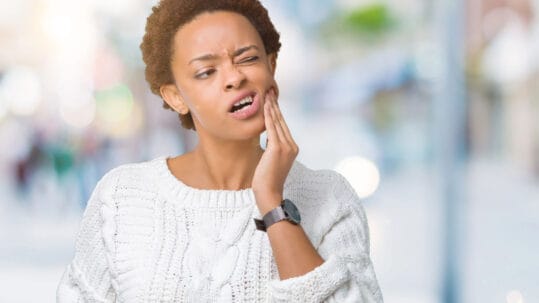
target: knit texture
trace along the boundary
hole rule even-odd
[[[280,280],[267,233],[256,230],[253,218],[261,218],[252,189],[235,190],[207,190],[192,188],[175,178],[167,166],[166,157],[162,156],[151,161],[122,165],[106,173],[98,182],[87,204],[76,240],[74,258],[65,270],[57,290],[57,302],[213,302],[382,302],[382,297],[369,254],[369,231],[365,212],[356,194],[344,177],[332,170],[312,170],[295,161],[285,182],[284,197],[291,199],[299,209],[302,219],[301,226],[325,262],[310,272],[301,276]]]

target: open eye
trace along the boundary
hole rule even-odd
[[[209,77],[209,76],[215,72],[215,70],[213,69],[209,69],[195,75],[195,78],[200,79],[205,79]]]

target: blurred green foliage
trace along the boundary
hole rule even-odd
[[[388,8],[382,4],[372,4],[370,5],[355,9],[344,14],[343,18],[345,26],[355,31],[369,33],[380,33],[391,28],[393,22],[392,22]]]
[[[117,100],[132,100],[133,98],[131,90],[125,85],[120,84],[109,88],[95,92],[95,97],[98,104],[101,103],[113,102]]]
[[[397,23],[387,6],[383,4],[376,3],[363,6],[350,10],[336,13],[333,17],[328,19],[321,27],[319,33],[322,39],[329,41],[336,40],[344,40],[349,42],[353,41],[360,42],[366,42],[369,44],[382,40],[397,27]]]

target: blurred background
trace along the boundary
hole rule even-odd
[[[429,303],[483,302],[530,303],[539,301],[539,0],[265,0],[266,5],[284,43],[278,60],[277,79],[280,86],[282,111],[301,150],[297,159],[311,168],[333,168],[346,176],[362,198],[369,218],[372,257],[385,301]],[[176,156],[197,144],[194,132],[182,129],[176,114],[161,108],[161,100],[149,92],[139,49],[146,18],[156,1],[130,0],[0,0],[0,286],[0,302],[54,302],[57,282],[73,255],[75,234],[87,200],[99,178],[111,168],[124,163],[144,161],[163,155]]]

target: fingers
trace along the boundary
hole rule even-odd
[[[281,143],[288,144],[287,139],[282,128],[281,124],[278,120],[276,111],[275,106],[276,108],[275,102],[276,102],[274,97],[270,95],[269,106],[269,110],[271,114],[272,122],[276,131],[277,137],[276,135],[277,138]]]
[[[296,144],[295,143],[292,137],[289,129],[286,123],[278,105],[275,101],[272,107],[273,107],[273,111],[274,115],[276,118],[276,122],[280,127],[284,136],[288,142],[288,143],[292,144]]]
[[[268,128],[271,128],[273,132],[273,137],[284,145],[285,149],[289,149],[295,154],[297,154],[299,150],[295,142],[292,137],[290,132],[282,115],[276,101],[276,97],[274,92],[271,92],[266,104],[268,107],[267,111],[271,119],[269,121],[272,125]],[[268,137],[269,139],[269,132]]]
[[[274,144],[275,140],[278,140],[276,132],[274,123],[273,122],[273,118],[270,111],[270,101],[268,97],[266,97],[266,100],[264,104],[264,116],[265,124],[267,132],[267,138],[266,149]]]

